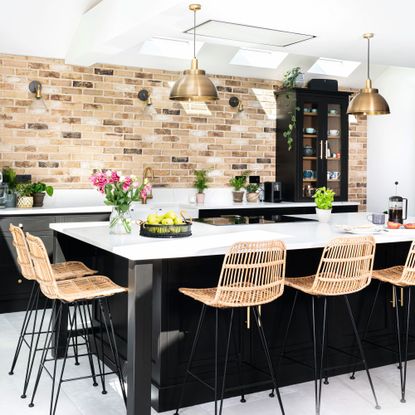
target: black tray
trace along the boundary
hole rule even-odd
[[[183,224],[175,225],[151,224],[141,223],[140,228],[140,235],[145,237],[160,238],[177,238],[188,237],[192,235],[191,228],[192,222],[187,221]]]

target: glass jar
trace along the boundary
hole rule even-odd
[[[109,226],[111,234],[127,234],[131,233],[132,229],[132,220],[131,216],[130,209],[124,212],[118,207],[114,206],[111,213],[110,218],[110,224]]]

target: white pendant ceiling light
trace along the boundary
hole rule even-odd
[[[207,76],[205,71],[198,68],[198,61],[196,57],[196,12],[201,9],[201,4],[192,4],[188,7],[194,14],[194,28],[193,39],[194,51],[190,69],[184,71],[182,76],[176,81],[170,93],[170,99],[178,101],[195,101],[200,102],[213,101],[218,99],[217,91],[215,86]]]
[[[347,111],[348,114],[361,115],[378,115],[389,114],[390,110],[387,102],[379,93],[378,89],[372,88],[372,82],[370,78],[370,39],[374,37],[374,33],[366,33],[362,36],[367,40],[367,78],[365,88],[361,89],[359,93],[353,98],[349,104]]]

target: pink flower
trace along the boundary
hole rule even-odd
[[[98,188],[98,189],[101,193],[105,193],[104,192],[105,187],[109,182],[106,175],[105,174],[101,172],[97,172],[89,178],[91,182],[94,186]]]
[[[120,181],[120,177],[116,171],[112,171],[109,179],[109,183],[115,183]]]
[[[125,179],[123,184],[122,187],[124,191],[128,191],[130,188],[132,184],[132,180],[131,178],[127,176]]]

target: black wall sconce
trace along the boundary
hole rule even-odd
[[[232,96],[229,100],[229,104],[232,108],[236,108],[237,110],[234,116],[236,118],[241,119],[246,118],[246,114],[244,110],[244,107],[241,101],[238,97],[234,96]]]
[[[144,103],[143,113],[150,114],[154,114],[157,112],[156,111],[153,106],[152,99],[151,95],[148,90],[144,89],[143,89],[138,92],[138,99]]]
[[[33,102],[31,104],[29,108],[30,112],[37,114],[47,113],[48,112],[48,108],[45,103],[42,94],[42,84],[38,81],[35,80],[30,82],[29,86],[29,90],[34,96]]]

